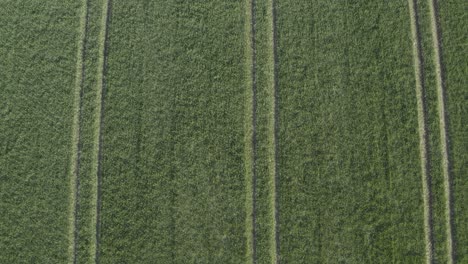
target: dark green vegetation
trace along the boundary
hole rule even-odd
[[[422,263],[425,259],[424,217],[415,86],[408,5],[407,1],[380,2],[342,2],[305,1],[293,7],[278,3],[279,119],[279,195],[281,259],[289,263]]]
[[[108,64],[105,74],[106,82],[102,152],[102,193],[100,263],[149,263],[156,259],[161,263],[227,263],[244,262],[246,254],[245,221],[246,217],[244,143],[245,105],[247,87],[245,74],[248,66],[244,54],[249,47],[245,45],[245,3],[241,1],[213,1],[189,4],[175,1],[114,2],[109,27],[108,50]]]
[[[439,17],[441,45],[442,73],[442,78],[444,82],[446,101],[447,120],[449,158],[451,162],[451,166],[449,167],[452,184],[452,198],[453,222],[454,258],[456,263],[468,263],[468,210],[466,205],[468,204],[468,91],[467,87],[468,65],[468,47],[467,43],[468,21],[468,3],[465,1],[441,1],[439,4]]]
[[[429,0],[361,1],[210,0],[206,1],[159,0],[124,1],[110,0],[0,2],[0,263],[401,263],[464,263],[468,261],[468,213],[466,209],[468,193],[468,93],[466,87],[468,73],[466,35],[468,30],[467,5],[464,0],[433,2]]]
[[[76,64],[79,35],[80,2],[74,1],[53,0],[48,2],[42,1],[0,1],[0,263],[66,263],[69,245],[70,169],[70,161],[72,154],[72,130]]]

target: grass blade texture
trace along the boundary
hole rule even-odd
[[[0,263],[66,263],[69,256],[70,234],[74,233],[70,211],[70,200],[74,198],[70,178],[72,171],[71,158],[76,150],[72,135],[75,131],[73,127],[76,83],[77,56],[80,40],[80,19],[82,8],[82,1],[1,1],[0,7],[0,163]]]
[[[4,0],[0,2],[0,263],[222,263],[276,264],[289,263],[468,263],[468,116],[467,61],[468,3],[464,0],[400,0],[384,1],[362,0],[202,0],[140,0],[136,1],[100,0]]]
[[[425,261],[424,217],[421,169],[420,162],[416,97],[409,12],[406,1],[380,2],[364,1],[301,1],[293,6],[278,0],[279,122],[279,191],[281,260],[290,263],[393,263],[397,262],[420,263]]]
[[[207,1],[191,4],[170,1],[116,2],[112,6],[109,29],[109,50],[105,100],[102,151],[102,191],[100,263],[146,263],[156,259],[161,263],[175,262],[180,263],[237,263],[246,257],[245,220],[246,216],[244,146],[245,105],[247,87],[245,75],[248,63],[245,51],[245,3],[241,1]]]

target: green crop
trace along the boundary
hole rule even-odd
[[[467,214],[468,120],[466,17],[465,1],[401,0],[390,1],[258,0],[211,0],[203,1],[163,0],[121,1],[113,0],[47,1],[30,0],[0,2],[0,263],[464,263],[468,258]]]

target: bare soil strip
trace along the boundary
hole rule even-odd
[[[441,143],[442,163],[444,179],[445,199],[446,203],[445,207],[447,244],[448,262],[450,264],[454,263],[455,261],[453,230],[454,225],[453,222],[453,206],[452,181],[450,173],[449,144],[449,139],[447,129],[447,112],[445,108],[446,100],[445,91],[444,74],[442,64],[440,29],[438,19],[438,6],[436,0],[429,0],[431,23],[431,27],[433,42],[433,46],[435,57],[434,61],[436,72],[436,77],[438,101],[439,122]]]
[[[85,68],[84,63],[86,39],[88,20],[88,0],[83,0],[81,10],[80,17],[79,40],[77,52],[77,59],[75,80],[74,103],[74,110],[72,140],[72,154],[70,164],[70,191],[69,242],[69,263],[76,263],[78,236],[78,227],[77,214],[79,207],[80,167],[81,145],[81,125],[83,102],[83,84],[85,76]]]
[[[279,220],[278,197],[278,136],[279,111],[278,106],[278,67],[277,44],[277,25],[276,2],[275,0],[271,0],[271,28],[272,36],[271,43],[272,41],[273,83],[273,139],[274,155],[273,178],[272,203],[272,207],[274,210],[274,217],[273,221],[274,225],[274,249],[274,263],[280,263],[280,259],[279,226],[278,227]]]
[[[419,27],[419,22],[416,3],[416,0],[408,0],[410,14],[413,48],[414,65],[415,71],[416,93],[417,98],[418,120],[420,143],[420,154],[423,189],[424,213],[425,240],[426,244],[426,261],[428,264],[432,264],[434,260],[433,230],[432,215],[432,206],[431,179],[429,166],[428,151],[427,118],[427,112],[425,98],[425,91],[423,74],[423,60],[421,50],[421,45]]]
[[[103,12],[101,24],[100,46],[100,50],[98,74],[99,85],[98,90],[97,101],[99,105],[97,107],[96,131],[95,138],[95,158],[96,174],[95,199],[96,217],[95,221],[96,227],[96,235],[94,245],[94,257],[95,263],[99,263],[100,229],[101,194],[102,172],[102,144],[104,107],[106,87],[107,60],[108,54],[108,38],[109,24],[111,13],[111,0],[104,0]]]

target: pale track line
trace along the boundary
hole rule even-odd
[[[434,61],[436,73],[436,79],[437,89],[439,122],[441,143],[442,164],[444,180],[445,202],[446,229],[448,258],[448,263],[451,264],[455,262],[454,242],[453,233],[453,217],[452,202],[453,198],[452,193],[452,188],[450,171],[449,148],[449,139],[447,129],[447,113],[445,105],[446,101],[445,96],[445,86],[442,68],[441,46],[440,41],[440,30],[438,20],[438,8],[436,0],[428,0],[429,2],[430,15],[431,19],[431,28],[433,43],[433,47],[435,56]]]
[[[96,181],[94,193],[95,209],[95,227],[96,234],[94,244],[92,248],[94,255],[94,262],[99,263],[100,230],[101,198],[102,168],[102,133],[104,122],[103,123],[104,107],[104,99],[106,88],[107,57],[108,53],[107,41],[108,37],[109,21],[111,13],[111,0],[104,0],[103,5],[100,38],[99,37],[100,48],[98,74],[98,86],[97,101],[99,105],[97,105],[97,117],[95,125],[96,129],[95,138],[95,151],[94,155],[96,175]]]
[[[426,114],[427,114],[425,98],[425,92],[423,72],[423,62],[422,58],[418,16],[417,9],[416,0],[408,0],[410,14],[412,38],[416,88],[419,135],[419,145],[421,165],[421,169],[423,188],[424,214],[425,244],[426,242],[426,263],[431,264],[434,262],[434,252],[433,235],[431,186],[431,182],[429,166],[428,151],[427,119]]]
[[[272,139],[274,151],[272,159],[273,157],[272,186],[272,194],[271,207],[274,211],[273,224],[273,239],[272,237],[273,246],[272,250],[274,263],[280,263],[280,256],[279,227],[278,190],[278,182],[279,178],[278,171],[278,127],[279,120],[278,97],[278,68],[277,45],[277,25],[276,2],[275,0],[271,0],[271,6],[270,10],[271,14],[271,36],[272,52],[273,76],[273,105],[272,112],[273,116]]]
[[[72,154],[70,164],[70,190],[69,235],[69,263],[77,263],[78,223],[77,216],[79,205],[79,191],[80,181],[79,176],[80,170],[81,148],[81,125],[83,101],[83,85],[85,76],[85,64],[84,66],[86,38],[88,21],[88,0],[83,0],[80,15],[80,31],[77,55],[77,59],[75,80],[74,103],[74,112],[72,134]]]
[[[246,180],[248,185],[247,194],[247,232],[247,242],[248,246],[247,253],[247,257],[251,259],[251,263],[257,263],[257,243],[256,239],[257,235],[256,223],[256,214],[257,202],[256,198],[257,192],[256,188],[257,182],[257,172],[256,168],[257,156],[257,75],[256,70],[257,66],[256,51],[256,0],[247,0],[247,16],[249,20],[248,26],[246,30],[247,33],[248,45],[250,49],[248,53],[251,62],[249,71],[250,79],[250,87],[248,93],[250,96],[247,108],[247,120],[250,120],[250,125],[247,126],[247,141],[246,145],[247,153],[246,158],[251,162],[249,167],[246,172]]]

